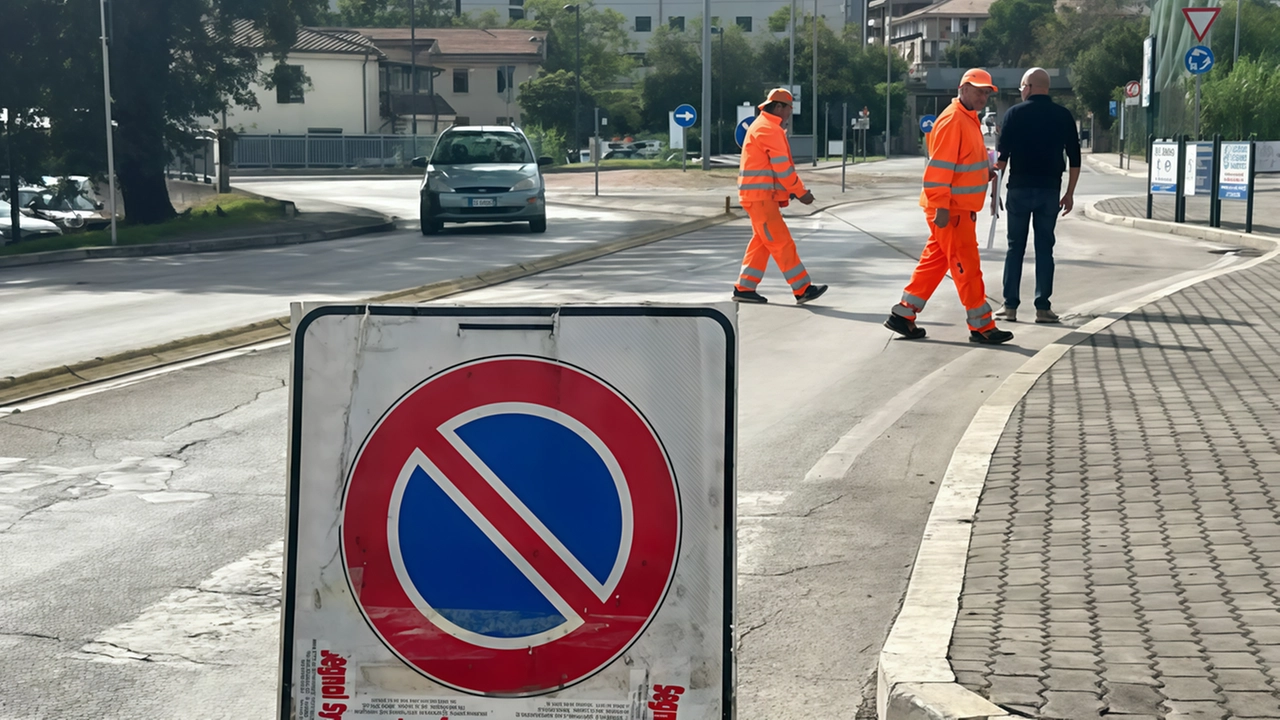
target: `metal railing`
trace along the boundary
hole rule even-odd
[[[241,135],[236,139],[230,166],[234,168],[339,168],[406,167],[414,157],[429,154],[435,146],[436,136],[428,135],[409,136],[403,135],[305,135]]]

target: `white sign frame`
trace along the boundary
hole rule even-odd
[[[1251,142],[1222,142],[1221,153],[1219,169],[1219,200],[1248,201],[1250,186],[1249,168],[1252,146]]]
[[[1178,156],[1178,144],[1174,142],[1153,142],[1152,147],[1151,177],[1149,190],[1151,194],[1176,194],[1180,169],[1177,162]]]
[[[734,609],[736,602],[736,456],[737,322],[734,304],[711,305],[474,307],[401,305],[320,305],[295,322],[291,363],[289,476],[278,705],[279,720],[385,720],[450,716],[568,718],[665,720],[679,716],[680,720],[730,720],[735,716]],[[561,363],[596,377],[634,407],[651,427],[676,477],[680,511],[680,539],[668,591],[640,632],[611,662],[561,688],[531,692],[519,697],[480,694],[446,686],[399,657],[373,629],[361,611],[342,550],[343,504],[360,450],[394,406],[419,387],[464,363],[482,362],[497,356]],[[343,710],[320,710],[332,698]]]

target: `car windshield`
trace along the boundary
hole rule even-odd
[[[533,159],[528,146],[518,134],[507,132],[462,131],[445,134],[433,154],[432,163],[438,165],[499,164],[532,163]]]
[[[35,199],[35,209],[40,210],[67,211],[77,210],[84,211],[92,211],[96,209],[95,205],[86,197],[82,195],[76,195],[59,198],[54,192],[40,192],[33,190],[19,190],[19,203],[26,208]]]

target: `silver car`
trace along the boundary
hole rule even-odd
[[[420,189],[421,230],[424,235],[439,234],[445,222],[528,222],[531,232],[540,233],[546,230],[546,202],[541,167],[552,163],[551,157],[536,158],[528,140],[519,129],[503,126],[460,126],[447,129],[441,133],[431,156],[413,158],[412,165],[427,168]]]

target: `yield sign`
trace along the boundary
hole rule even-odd
[[[1182,11],[1186,19],[1198,41],[1203,41],[1211,26],[1221,12],[1221,8],[1183,8]]]

